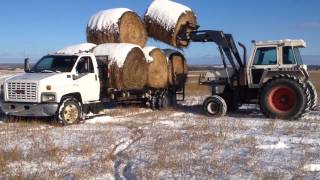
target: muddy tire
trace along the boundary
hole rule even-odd
[[[315,109],[318,103],[318,96],[317,91],[314,85],[311,81],[308,80],[306,84],[310,94],[310,108],[308,109],[312,110],[316,110]]]
[[[268,117],[268,118],[294,120],[300,118],[307,109],[308,94],[304,91],[303,84],[299,80],[292,78],[288,78],[282,77],[280,78],[276,78],[268,82],[261,90],[259,100],[260,104],[260,108],[264,115]]]
[[[83,113],[81,104],[76,98],[72,97],[68,97],[64,99],[60,105],[58,111],[58,120],[64,125],[70,125],[74,124],[79,123],[83,116]]]
[[[150,106],[152,110],[154,110],[158,109],[159,105],[158,107],[158,97],[156,96],[152,96],[152,98],[150,100]]]
[[[209,97],[204,101],[203,106],[203,110],[207,116],[214,117],[221,117],[226,115],[227,109],[227,105],[225,101],[222,97],[215,95],[210,97]]]
[[[170,107],[171,105],[170,101],[170,97],[169,97],[168,93],[163,93],[159,98],[158,105],[160,110],[161,109],[165,109]]]

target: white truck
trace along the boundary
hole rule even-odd
[[[5,80],[2,89],[2,95],[1,108],[5,115],[11,116],[28,117],[42,117],[55,116],[65,125],[77,123],[81,120],[86,112],[93,111],[98,104],[115,101],[123,101],[152,102],[159,103],[159,106],[167,106],[170,98],[168,94],[157,98],[152,97],[155,93],[148,89],[144,89],[132,91],[112,91],[108,89],[108,85],[99,80],[106,77],[102,77],[108,74],[107,57],[97,57],[92,53],[82,52],[74,54],[54,54],[45,56],[41,59],[31,68],[28,60],[25,60],[25,73],[16,75]]]

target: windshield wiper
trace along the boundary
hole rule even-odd
[[[61,73],[61,71],[55,70],[56,71],[50,70],[42,70],[41,73]]]

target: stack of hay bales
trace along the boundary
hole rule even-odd
[[[148,36],[160,41],[164,42],[177,48],[187,47],[190,42],[179,39],[178,35],[182,28],[187,24],[197,24],[196,17],[190,8],[169,0],[153,0],[144,16],[143,22],[138,15],[130,9],[122,8],[113,9],[101,11],[91,17],[86,28],[87,39],[88,43],[93,43],[98,45],[91,51],[97,56],[107,56],[112,61],[108,64],[109,68],[109,83],[111,88],[123,90],[140,89],[147,87],[158,89],[164,89],[170,86],[179,87],[183,87],[186,81],[187,67],[186,60],[182,54],[174,50],[164,50],[154,47],[145,47]],[[187,29],[188,32],[193,29]]]

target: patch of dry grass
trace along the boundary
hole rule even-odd
[[[320,71],[311,71],[310,74],[310,78],[313,83],[315,86],[317,90],[319,96],[320,94]]]
[[[23,154],[22,150],[18,147],[15,147],[15,148],[8,150],[0,149],[0,172],[2,172],[6,171],[7,167],[8,164],[13,162],[20,161],[22,158],[23,160]]]

